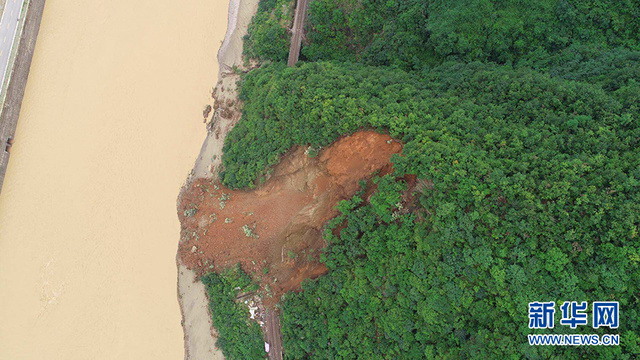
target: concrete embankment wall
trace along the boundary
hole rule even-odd
[[[45,0],[31,0],[28,5],[27,12],[25,17],[23,29],[17,44],[18,48],[15,58],[9,61],[14,63],[10,74],[5,99],[0,117],[0,193],[4,179],[10,156],[10,144],[15,134],[21,106],[30,69],[32,59],[39,30],[45,3]]]

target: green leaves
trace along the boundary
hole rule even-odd
[[[438,65],[447,60],[496,62],[502,64],[513,64],[546,61],[553,55],[564,50],[582,46],[601,51],[623,46],[635,50],[639,50],[640,13],[635,3],[606,0],[561,2],[550,0],[531,2],[474,0],[438,2],[414,0],[392,1],[316,0],[310,4],[306,25],[307,42],[302,49],[302,58],[311,61],[347,61],[379,66],[388,66],[410,71],[422,70],[426,66]],[[561,66],[573,66],[576,57],[560,61]],[[592,76],[597,75],[585,69],[582,74]],[[256,16],[255,22],[264,21]],[[609,76],[597,74],[604,78]]]
[[[579,358],[592,356],[629,358],[635,349],[633,337],[617,350],[573,348],[559,348],[532,351],[521,346],[527,334],[526,305],[531,300],[621,301],[623,314],[639,307],[640,277],[638,231],[640,217],[640,123],[621,119],[626,113],[636,120],[640,114],[617,93],[602,86],[505,66],[451,63],[420,73],[341,63],[307,63],[291,69],[275,63],[247,73],[242,90],[244,105],[243,118],[230,133],[225,144],[223,182],[234,187],[250,187],[278,161],[280,155],[295,145],[326,146],[340,136],[366,127],[388,132],[405,143],[402,154],[393,157],[394,173],[376,180],[377,189],[368,201],[360,196],[337,204],[341,215],[329,223],[326,237],[329,245],[322,255],[330,274],[305,284],[303,293],[289,294],[284,304],[283,333],[288,358],[410,358],[410,354],[427,353],[444,358],[518,358],[527,351],[531,357]],[[406,185],[397,178],[414,173],[425,185],[405,195]],[[406,196],[416,198],[412,212],[399,211]],[[640,323],[630,320],[621,331],[640,332]],[[329,231],[340,226],[339,235]]]
[[[219,274],[213,272],[206,275],[200,279],[204,284],[207,290],[209,302],[209,308],[212,318],[212,323],[219,333],[216,345],[220,347],[227,359],[262,359],[265,355],[262,334],[259,326],[256,322],[249,319],[249,311],[244,304],[236,303],[236,297],[241,293],[255,291],[257,286],[253,284],[251,278],[241,270],[239,264],[237,266],[226,270]]]
[[[287,30],[291,25],[293,17],[293,13],[292,2],[288,0],[275,0],[265,1],[261,1],[257,12],[248,28],[248,33],[244,38],[244,45],[243,50],[245,57],[262,61],[286,61],[288,54],[289,41],[290,35]]]

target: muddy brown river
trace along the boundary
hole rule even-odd
[[[0,359],[182,359],[183,351],[181,320],[176,293],[176,253],[179,231],[175,197],[191,168],[206,134],[201,109],[210,99],[209,92],[216,82],[217,66],[215,55],[225,34],[227,18],[227,0],[150,1],[96,0],[89,1],[47,0],[11,157],[0,201]]]

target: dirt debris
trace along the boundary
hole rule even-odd
[[[322,237],[323,227],[328,220],[339,214],[335,207],[339,201],[353,196],[359,188],[358,180],[369,179],[377,172],[389,173],[391,166],[390,159],[392,155],[401,151],[402,145],[388,136],[370,131],[361,131],[350,136],[344,137],[314,157],[305,154],[306,147],[296,147],[286,154],[275,168],[271,177],[262,185],[251,191],[228,190],[218,182],[203,178],[194,180],[187,192],[181,197],[178,212],[182,226],[178,255],[186,266],[199,274],[203,274],[213,269],[220,270],[238,263],[260,283],[265,306],[270,306],[278,302],[281,295],[290,290],[298,290],[304,279],[317,277],[327,272],[326,266],[319,261],[321,252],[326,244]],[[188,209],[197,209],[194,215]],[[198,251],[192,251],[195,246]]]

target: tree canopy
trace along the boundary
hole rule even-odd
[[[304,285],[300,293],[288,293],[282,300],[285,357],[292,359],[475,358],[636,359],[640,354],[640,244],[638,237],[640,210],[640,6],[634,1],[432,1],[314,0],[310,5],[301,65],[285,67],[287,44],[279,39],[291,19],[292,2],[263,1],[247,38],[247,54],[263,64],[241,79],[242,118],[225,140],[221,180],[233,188],[255,187],[292,145],[311,145],[318,148],[363,128],[384,132],[405,143],[401,156],[393,156],[394,173],[376,179],[374,195],[368,200],[361,193],[337,205],[342,214],[327,225],[325,236],[329,244],[322,255],[330,273]],[[544,332],[527,328],[527,303],[535,301],[619,301],[622,316],[619,330],[558,327]],[[620,334],[620,346],[528,346],[526,335],[534,333]],[[409,189],[404,177],[414,174],[424,186]]]
[[[218,330],[218,338],[216,344],[222,351],[225,357],[230,360],[259,359],[264,358],[265,352],[259,325],[255,322],[248,319],[249,312],[244,304],[236,303],[236,298],[239,294],[256,290],[257,286],[245,272],[238,266],[224,270],[220,273],[211,272],[200,279],[205,285],[209,301],[209,309],[214,327]]]
[[[295,144],[327,145],[340,136],[367,127],[387,132],[405,143],[402,155],[394,157],[394,175],[383,179],[369,205],[356,198],[340,207],[347,225],[338,235],[326,234],[329,244],[324,257],[330,274],[307,284],[301,294],[290,294],[284,302],[283,322],[287,355],[292,358],[355,358],[364,353],[374,358],[459,357],[512,357],[522,353],[531,358],[599,356],[606,358],[629,358],[640,351],[637,320],[640,253],[638,237],[640,206],[640,125],[637,107],[626,106],[618,91],[596,84],[567,80],[529,69],[476,63],[450,63],[419,74],[355,64],[321,62],[290,68],[276,63],[248,73],[242,85],[243,118],[228,136],[224,150],[222,179],[228,186],[249,187],[278,160],[278,156]],[[527,303],[544,299],[619,300],[627,319],[620,347],[528,347]],[[433,188],[419,192],[419,210],[393,218],[401,189],[395,179],[410,173],[433,182]],[[625,96],[638,97],[638,88],[631,86]]]
[[[573,46],[590,45],[606,50],[619,47],[640,51],[640,6],[636,0],[552,0],[530,1],[509,0],[505,1],[483,0],[426,1],[422,0],[316,0],[310,3],[306,25],[307,41],[302,51],[302,59],[309,61],[330,60],[357,62],[380,66],[393,66],[408,70],[417,70],[449,60],[494,62],[515,64],[523,60],[545,57]],[[292,1],[263,1],[250,32],[252,56],[261,60],[286,61],[286,42],[277,37],[267,38],[260,35],[271,31],[283,32],[291,24],[293,12],[285,14],[279,10],[286,4],[292,5]],[[262,19],[270,14],[269,20]],[[282,30],[276,30],[277,23]]]

